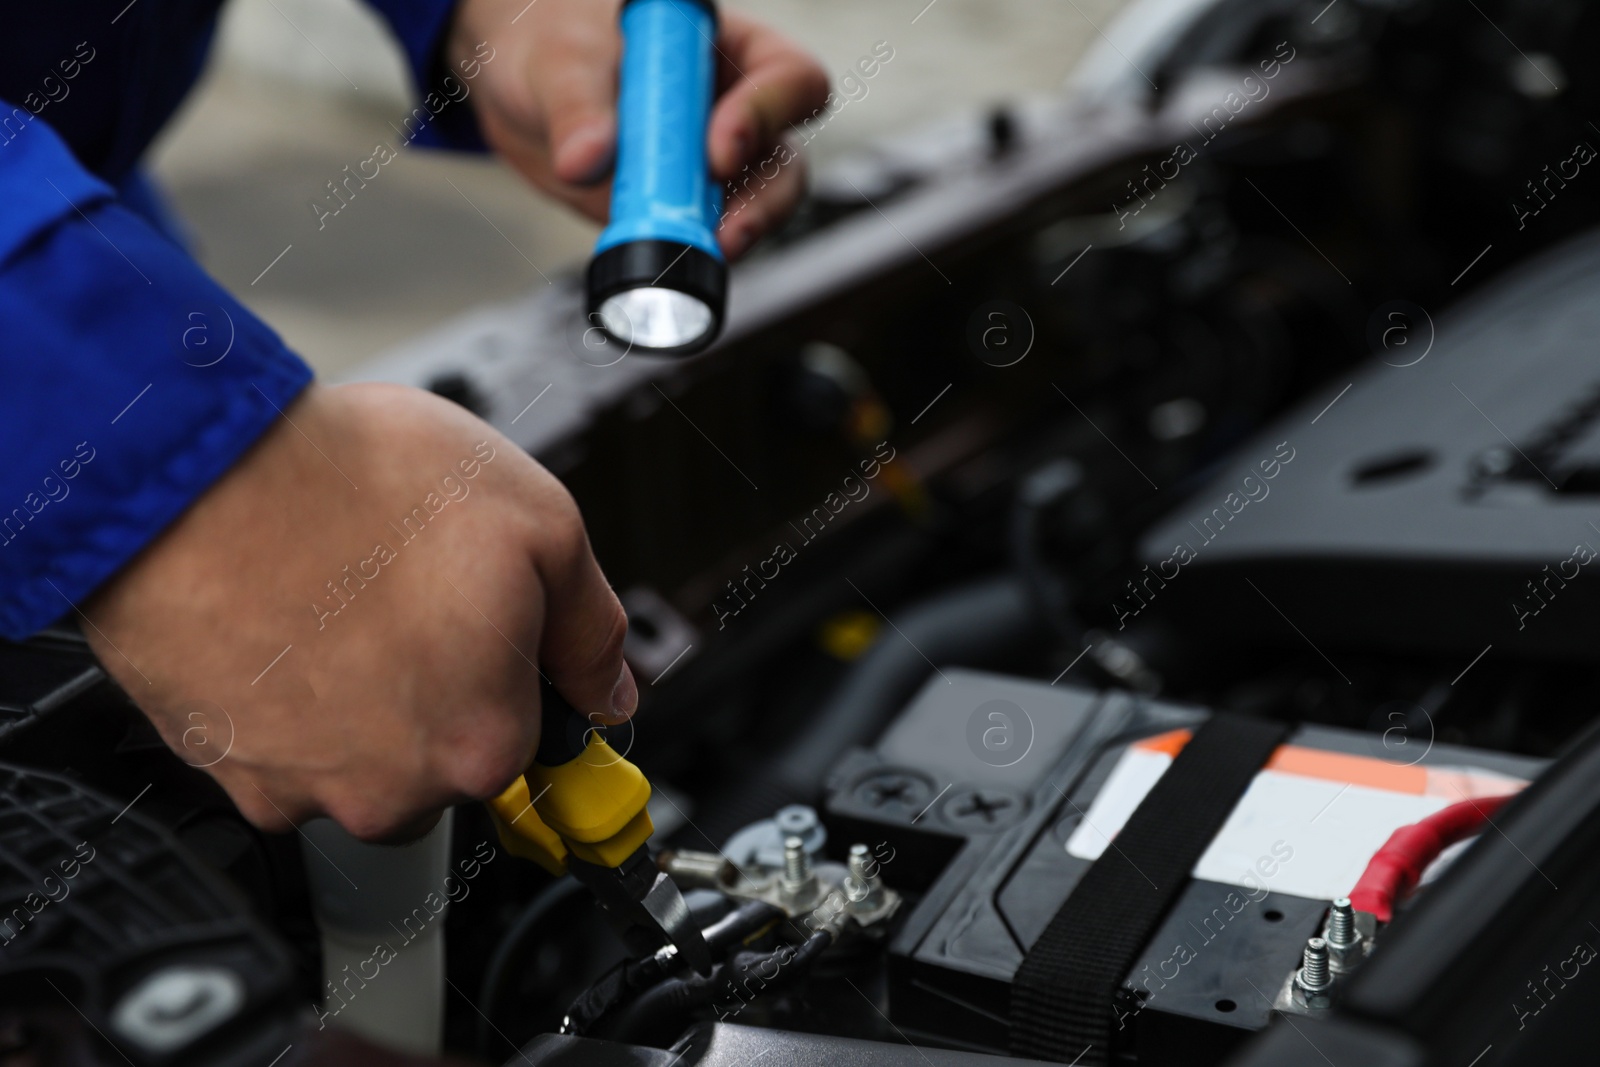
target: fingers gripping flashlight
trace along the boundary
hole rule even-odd
[[[706,141],[714,87],[713,46],[718,22],[713,0],[625,0],[620,16],[623,41],[618,110],[618,140],[609,223],[600,236],[586,276],[589,319],[624,344],[661,355],[687,355],[708,346],[722,328],[728,270],[714,235],[722,204],[722,189],[710,177]]]

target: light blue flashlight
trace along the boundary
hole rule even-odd
[[[608,334],[631,347],[666,355],[686,355],[703,349],[717,336],[723,322],[728,271],[714,234],[722,207],[722,190],[709,174],[707,131],[715,86],[713,44],[718,29],[714,0],[625,0],[620,17],[623,42],[618,105],[618,140],[609,223],[600,236],[587,273],[588,312]]]

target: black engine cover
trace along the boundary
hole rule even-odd
[[[1141,569],[1123,588],[1114,606],[1119,625],[1126,626],[1150,608],[1188,626],[1225,627],[1231,635],[1295,643],[1295,627],[1319,645],[1376,645],[1472,655],[1489,646],[1534,655],[1592,659],[1600,655],[1600,580],[1588,573],[1600,550],[1600,300],[1600,234],[1590,233],[1524,266],[1441,318],[1436,332],[1422,309],[1379,308],[1370,327],[1377,358],[1350,381],[1342,378],[1235,453],[1225,468],[1140,542]]]

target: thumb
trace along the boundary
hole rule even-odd
[[[638,692],[634,678],[623,660],[623,644],[627,631],[627,617],[617,597],[607,583],[579,523],[575,545],[541,559],[539,568],[546,592],[545,611],[539,657],[541,670],[579,713],[592,722],[612,724],[627,720],[637,708]]]
[[[587,25],[594,20],[569,20],[577,23],[539,51],[532,74],[548,132],[550,155],[555,176],[563,182],[580,185],[596,184],[608,174],[614,157],[616,136],[616,79],[621,47],[614,27],[608,23],[601,27]]]

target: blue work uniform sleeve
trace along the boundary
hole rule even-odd
[[[167,527],[254,443],[312,378],[311,371],[270,330],[210,278],[185,252],[116,200],[111,189],[84,169],[46,121],[35,116],[0,148],[0,357],[0,635],[21,638],[64,616]]]
[[[420,145],[478,151],[487,150],[468,99],[485,64],[494,62],[495,50],[484,41],[453,65],[444,57],[445,45],[457,5],[456,0],[366,0],[382,16],[397,37],[412,72],[421,99],[404,126],[414,142]]]

